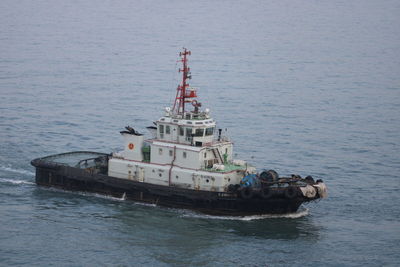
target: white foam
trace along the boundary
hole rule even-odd
[[[1,166],[0,164],[0,170],[11,172],[22,174],[33,176],[36,174],[33,172],[21,169],[15,169],[10,166],[11,165],[7,166]]]
[[[108,195],[100,194],[101,193],[83,192],[79,192],[69,191],[60,189],[56,189],[59,190],[70,193],[70,192],[78,194],[84,196],[93,196],[97,198],[105,199],[115,201],[125,201],[126,199],[126,193],[123,193],[123,194],[120,198]],[[141,202],[131,201],[132,204],[151,207],[155,207],[158,205],[154,204]]]
[[[46,190],[60,192],[71,194],[74,194],[87,197],[93,197],[110,200],[115,201],[125,201],[126,199],[125,194],[120,198],[109,195],[102,194],[98,193],[88,192],[77,191],[65,190],[60,188],[52,187],[43,187],[41,188]]]
[[[125,201],[126,199],[126,193],[123,194],[120,198],[109,195],[102,194],[98,193],[90,192],[74,191],[61,189],[62,188],[50,187],[42,187],[42,189],[52,191],[61,192],[69,194],[74,194],[87,197],[94,197],[108,200],[117,201]],[[156,207],[159,205],[155,204],[142,202],[138,202],[133,200],[129,202],[135,205],[137,205],[151,207]]]
[[[85,196],[93,196],[97,198],[100,198],[115,201],[125,201],[125,197],[124,196],[120,197],[120,198],[109,195],[105,195],[97,193],[83,192],[76,192],[79,194]],[[68,192],[70,192],[69,190]]]
[[[16,180],[12,179],[0,178],[0,182],[4,183],[19,184],[26,184],[33,185],[36,183],[28,181],[24,180]]]
[[[182,215],[182,217],[189,217],[198,218],[211,219],[228,220],[249,221],[258,220],[269,219],[284,218],[295,219],[303,217],[308,215],[309,214],[309,210],[305,208],[306,209],[298,210],[299,211],[293,213],[279,214],[265,214],[261,215],[241,216],[223,216],[209,215],[192,212],[187,212],[185,211]]]

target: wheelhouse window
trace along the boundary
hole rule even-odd
[[[200,128],[201,129],[196,129],[195,132],[195,136],[198,137],[203,137],[204,133],[204,129]]]
[[[191,137],[192,133],[192,128],[186,128],[186,135],[187,137]]]
[[[159,131],[162,135],[164,132],[164,125],[159,125]]]
[[[166,134],[170,134],[170,127],[168,124],[166,127]]]
[[[179,127],[179,134],[180,136],[184,136],[184,128],[183,127]]]
[[[213,135],[214,131],[214,127],[210,127],[212,128],[206,128],[205,135],[208,136]]]

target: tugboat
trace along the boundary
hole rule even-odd
[[[50,186],[70,190],[87,191],[110,195],[140,202],[150,203],[162,206],[195,210],[205,214],[237,216],[292,213],[297,211],[301,204],[326,197],[328,192],[325,185],[321,179],[316,181],[310,176],[303,178],[297,174],[281,178],[275,170],[257,171],[255,167],[245,161],[233,158],[233,144],[227,136],[223,135],[221,129],[217,130],[215,120],[211,117],[209,109],[201,110],[202,104],[197,101],[197,91],[188,84],[191,74],[187,57],[192,53],[184,48],[180,54],[182,80],[177,89],[173,106],[165,108],[163,116],[147,128],[152,134],[151,138],[145,139],[143,134],[128,126],[120,133],[124,140],[124,150],[110,154],[84,151],[69,152],[35,159],[30,163],[36,167],[36,183],[41,186]]]

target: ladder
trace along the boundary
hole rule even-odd
[[[220,153],[218,148],[213,148],[212,151],[214,156],[217,160],[219,164],[224,164],[224,161]]]

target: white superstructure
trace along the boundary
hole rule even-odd
[[[155,122],[155,127],[148,127],[157,132],[153,138],[145,140],[143,136],[130,128],[126,131],[121,132],[124,138],[125,143],[123,151],[116,153],[109,159],[108,174],[110,176],[159,185],[179,187],[188,189],[226,192],[230,184],[239,184],[240,180],[248,173],[255,173],[255,169],[242,160],[233,160],[233,144],[226,137],[221,135],[221,130],[216,131],[216,123],[210,116],[210,110],[200,111],[201,104],[194,100],[197,96],[195,91],[185,81],[190,78],[190,69],[186,66],[187,61],[186,56],[191,54],[185,49],[181,54],[183,65],[183,77],[182,84],[178,87],[176,100],[173,108],[166,108],[164,116]],[[192,104],[194,111],[185,111],[185,103]]]

